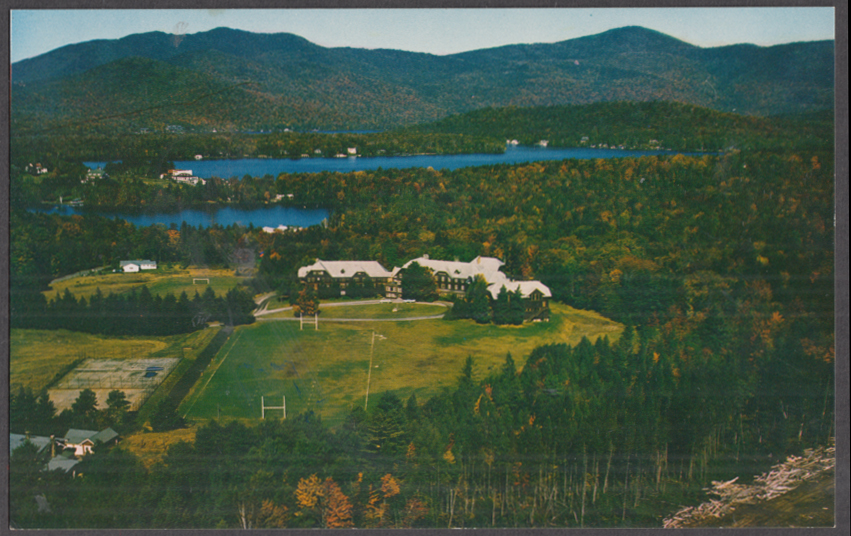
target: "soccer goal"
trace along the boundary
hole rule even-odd
[[[193,278],[193,284],[198,284],[202,283],[210,285],[209,284],[209,278]]]

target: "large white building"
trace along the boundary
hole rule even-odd
[[[415,262],[421,266],[429,268],[433,273],[439,293],[463,295],[466,291],[469,284],[479,275],[483,277],[488,284],[488,291],[495,300],[502,287],[511,292],[519,290],[526,304],[526,319],[548,318],[549,312],[549,301],[552,296],[549,288],[539,281],[515,281],[508,278],[501,270],[504,263],[497,258],[480,256],[467,263],[456,261],[431,260],[428,255],[407,262],[401,269],[394,269],[394,275],[403,270]]]
[[[479,256],[469,262],[449,261],[430,259],[428,255],[423,255],[389,271],[375,261],[324,261],[319,259],[313,264],[301,267],[298,271],[299,280],[303,283],[312,285],[316,291],[322,286],[340,284],[340,295],[346,295],[346,286],[355,282],[361,284],[368,278],[377,286],[384,285],[384,295],[388,298],[398,298],[402,296],[402,272],[414,263],[431,270],[439,293],[464,296],[470,283],[480,276],[489,284],[487,290],[495,300],[502,287],[511,292],[519,290],[526,305],[526,316],[528,320],[549,318],[549,301],[552,296],[549,288],[539,281],[512,281],[501,270],[504,263],[496,258]]]
[[[366,280],[371,280],[373,284],[385,286],[385,295],[390,298],[397,297],[401,294],[401,289],[395,290],[398,286],[394,279],[394,273],[387,270],[379,263],[375,261],[324,261],[318,258],[314,264],[298,268],[298,278],[304,283],[311,284],[315,290],[321,286],[336,283],[340,285],[341,295],[346,295],[346,287],[353,283],[363,284]]]

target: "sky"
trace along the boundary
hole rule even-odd
[[[635,25],[653,29],[703,48],[743,43],[765,46],[792,42],[834,39],[834,9],[830,7],[769,7],[743,8],[726,7],[722,8],[566,8],[464,9],[275,9],[177,10],[11,10],[10,55],[12,62],[36,56],[66,45],[99,39],[117,39],[131,34],[155,31],[190,34],[226,27],[261,33],[294,33],[324,47],[386,48],[443,55],[510,44],[551,43],[600,33],[613,28]]]

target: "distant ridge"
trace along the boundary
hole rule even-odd
[[[234,87],[214,101],[151,114],[137,113],[126,119],[114,118],[101,127],[114,129],[159,128],[171,122],[194,128],[268,129],[273,128],[387,128],[431,121],[479,108],[509,106],[528,107],[612,101],[674,101],[751,115],[797,114],[833,108],[834,91],[834,42],[824,41],[761,47],[748,44],[704,49],[653,30],[632,26],[551,44],[510,45],[443,56],[384,49],[324,48],[292,33],[262,34],[224,28],[182,36],[153,32],[69,45],[12,65],[12,125],[45,128],[79,122],[93,114],[112,117],[144,105],[138,86],[167,97],[178,87],[180,96],[199,100],[213,88]],[[127,59],[137,57],[150,61],[141,75],[128,71]]]

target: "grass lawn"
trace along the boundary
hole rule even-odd
[[[552,304],[552,321],[513,326],[478,325],[469,320],[450,321],[432,320],[405,322],[336,322],[320,319],[318,332],[307,326],[301,331],[297,322],[265,321],[237,328],[183,402],[180,412],[191,419],[224,418],[255,419],[260,417],[261,396],[266,396],[266,405],[279,406],[284,395],[289,416],[313,409],[330,425],[339,424],[351,407],[364,404],[373,329],[386,339],[376,339],[370,383],[370,400],[375,401],[381,391],[394,391],[404,400],[413,392],[421,402],[456,382],[467,355],[474,358],[475,376],[480,379],[501,366],[510,351],[519,367],[534,347],[549,343],[577,344],[584,335],[593,340],[604,334],[615,340],[624,327],[593,312],[582,311],[558,304]],[[269,417],[281,416],[280,410],[269,410]]]
[[[184,269],[161,266],[156,270],[133,273],[108,273],[100,275],[81,276],[52,284],[50,290],[43,293],[48,300],[55,298],[57,291],[62,295],[67,287],[76,298],[84,296],[88,299],[99,287],[104,297],[110,293],[119,294],[128,292],[134,288],[138,290],[145,284],[153,295],[164,295],[170,292],[178,298],[184,290],[191,299],[196,291],[201,295],[206,289],[207,283],[193,283],[193,278],[209,278],[209,284],[217,294],[223,294],[243,282],[247,278],[234,276],[232,270],[191,267]]]
[[[10,334],[10,388],[13,392],[20,387],[31,388],[35,393],[47,386],[57,374],[63,372],[78,359],[89,358],[113,359],[155,357],[181,357],[194,358],[195,353],[203,349],[216,330],[208,329],[189,334],[164,337],[107,337],[63,330],[41,330],[11,329]]]
[[[386,303],[382,304],[354,305],[338,305],[332,306],[320,304],[320,324],[323,320],[338,319],[380,319],[405,318],[440,315],[444,314],[448,311],[447,307],[440,305],[416,303]],[[294,318],[292,310],[265,315],[262,318]]]

